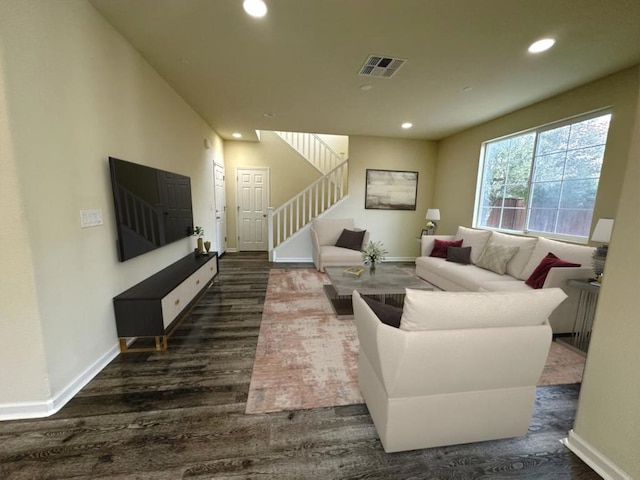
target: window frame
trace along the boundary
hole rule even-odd
[[[504,233],[533,237],[543,236],[549,238],[583,244],[589,243],[589,236],[585,237],[579,236],[530,230],[526,228],[529,222],[533,171],[535,167],[536,149],[538,137],[541,133],[590,120],[599,117],[607,115],[611,116],[604,146],[603,159],[603,167],[614,115],[611,107],[606,107],[545,124],[494,138],[481,143],[473,211],[472,226],[476,228]],[[482,207],[483,184],[485,165],[485,157],[487,146],[492,143],[525,135],[533,132],[535,135],[534,146],[533,148],[527,189],[528,201],[525,210],[525,230],[514,230],[479,225]],[[602,174],[602,169],[598,178],[598,192],[600,187],[600,181]],[[598,194],[596,193],[596,204]]]

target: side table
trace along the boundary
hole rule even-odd
[[[600,289],[599,284],[594,284],[587,280],[569,280],[568,285],[580,290],[579,303],[571,339],[569,343],[576,348],[586,353],[588,350],[597,302]]]

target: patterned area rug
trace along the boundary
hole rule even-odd
[[[325,275],[313,269],[271,269],[246,409],[246,414],[252,414],[355,404],[364,402],[357,384],[358,337],[353,317],[337,317],[323,291],[323,285],[329,282]],[[577,383],[581,381],[585,358],[554,341],[539,385],[548,385]]]

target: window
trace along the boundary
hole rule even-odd
[[[611,114],[599,112],[598,116],[582,117],[578,120],[554,124],[527,132],[488,142],[483,145],[480,170],[481,178],[475,211],[475,226],[480,227],[520,232],[533,232],[558,237],[575,237],[585,241],[589,235]]]

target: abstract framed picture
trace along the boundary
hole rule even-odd
[[[401,210],[416,210],[416,204],[418,180],[418,172],[410,171],[401,171],[366,169],[365,206],[366,209]]]

